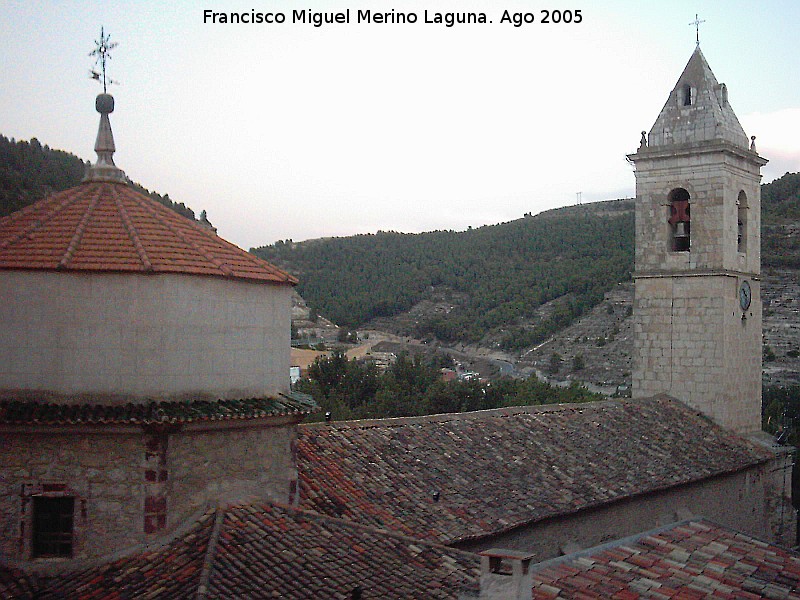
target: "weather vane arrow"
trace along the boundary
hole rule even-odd
[[[111,59],[110,51],[118,45],[116,42],[110,43],[110,35],[105,35],[103,27],[101,25],[101,34],[99,40],[95,40],[95,49],[88,55],[96,57],[94,68],[90,70],[90,77],[95,80],[100,81],[102,76],[103,91],[107,94],[107,85],[119,83],[107,78],[106,69],[106,61]],[[96,71],[99,62],[101,72]]]

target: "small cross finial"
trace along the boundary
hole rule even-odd
[[[706,22],[704,21],[706,20],[699,20],[699,16],[697,13],[695,16],[695,21],[694,21],[688,24],[690,25],[694,25],[696,29],[696,44],[699,48],[699,25]]]
[[[103,27],[101,25],[101,34],[99,40],[95,40],[96,47],[88,56],[96,56],[95,67],[100,63],[102,73],[98,73],[95,69],[90,70],[90,74],[93,79],[100,81],[102,74],[103,91],[107,94],[107,84],[117,83],[106,76],[106,60],[111,58],[110,51],[118,45],[116,42],[109,44],[110,35],[105,35]]]

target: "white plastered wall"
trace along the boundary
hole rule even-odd
[[[269,396],[289,389],[290,286],[200,276],[167,274],[103,274],[0,270],[0,390],[36,390],[68,395],[87,394],[119,395],[122,402],[132,397],[161,399],[205,395],[215,398],[240,398]]]

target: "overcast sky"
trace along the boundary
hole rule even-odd
[[[290,238],[296,240],[388,230],[414,232],[493,224],[575,202],[580,191],[584,202],[634,196],[635,181],[624,155],[637,149],[641,131],[650,129],[695,47],[694,15],[699,12],[701,48],[718,80],[728,85],[730,101],[748,135],[756,135],[759,153],[771,161],[763,170],[765,182],[800,168],[800,1],[690,1],[554,0],[549,2],[485,0],[293,0],[135,2],[131,1],[0,2],[0,134],[18,139],[38,138],[42,143],[92,160],[98,121],[93,99],[102,88],[87,75],[94,62],[89,56],[102,26],[118,44],[107,66],[117,107],[111,118],[117,149],[114,161],[133,180],[207,214],[222,236],[246,249]],[[283,12],[284,24],[204,24],[204,9],[220,12]],[[319,26],[292,22],[292,10],[337,12],[350,8],[351,23]],[[435,12],[484,12],[493,23],[452,26],[425,23],[425,9],[431,19]],[[416,24],[356,23],[358,9],[417,13]],[[504,12],[532,12],[536,22],[518,27],[500,22]],[[542,9],[572,11],[573,23],[542,23]]]

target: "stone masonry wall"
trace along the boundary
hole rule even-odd
[[[644,397],[665,393],[683,401],[713,418],[718,423],[739,432],[760,430],[761,368],[761,321],[759,281],[749,280],[754,299],[743,320],[737,294],[741,278],[721,275],[701,277],[670,277],[636,278],[634,309],[634,353],[636,364],[632,379],[633,397]]]
[[[269,500],[292,504],[296,502],[297,472],[295,455],[296,430],[294,426],[231,429],[224,431],[185,431],[171,436],[168,449],[169,477],[169,525],[177,524],[209,504],[234,504],[254,499],[260,501]]]
[[[721,152],[707,152],[688,156],[679,154],[658,159],[637,158],[636,239],[635,259],[637,273],[669,270],[728,269],[758,274],[760,269],[760,175],[751,168],[744,159]],[[670,235],[668,195],[675,188],[684,188],[690,193],[691,225],[691,250],[687,252],[672,252],[669,246]],[[739,252],[737,241],[738,230],[737,201],[743,191],[747,202],[747,252]]]
[[[212,424],[204,431],[169,431],[164,429],[118,428],[112,431],[82,430],[37,432],[0,432],[0,556],[13,561],[29,561],[32,557],[32,509],[34,496],[69,496],[75,499],[72,560],[95,559],[166,536],[208,506],[237,503],[252,499],[296,503],[297,475],[295,455],[296,423],[282,420],[269,424],[262,422]],[[54,559],[40,559],[36,564],[52,563]]]
[[[143,489],[142,482],[142,435],[134,431],[127,435],[67,434],[51,432],[38,434],[0,433],[1,458],[0,469],[0,555],[13,559],[28,559],[31,553],[32,499],[36,495],[69,495],[75,498],[73,554],[75,558],[94,558],[115,549],[143,541],[142,522]]]

